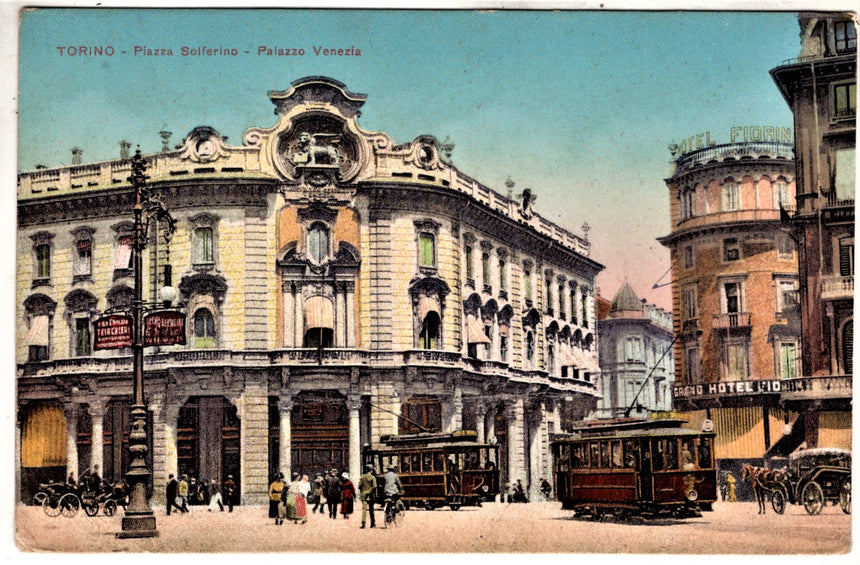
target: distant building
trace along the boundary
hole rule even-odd
[[[671,200],[671,233],[658,240],[671,250],[676,366],[674,408],[696,428],[710,418],[716,431],[715,457],[723,468],[736,470],[742,461],[761,462],[765,452],[779,439],[788,415],[781,403],[782,381],[799,376],[800,331],[796,320],[797,284],[797,250],[793,239],[782,230],[780,209],[791,208],[795,196],[794,156],[790,145],[776,142],[749,142],[712,146],[678,156],[673,174],[666,180]]]
[[[189,131],[179,148],[147,156],[149,183],[178,222],[170,242],[152,237],[144,253],[144,300],[155,305],[170,273],[179,293],[172,305],[186,317],[186,343],[145,350],[145,393],[149,411],[153,489],[161,494],[169,472],[220,481],[232,473],[246,504],[266,501],[269,479],[275,471],[312,473],[336,467],[359,476],[362,447],[393,433],[473,431],[483,440],[499,443],[502,480],[521,479],[535,491],[540,477],[550,476],[549,437],[594,410],[598,392],[593,283],[602,266],[589,257],[590,243],[533,212],[528,189],[520,199],[507,198],[451,166],[448,146],[427,135],[398,145],[386,133],[363,130],[356,121],[367,98],[326,77],[307,77],[269,95],[277,117],[272,127],[250,127],[237,146],[208,126]],[[20,173],[18,182],[17,337],[18,466],[22,500],[29,500],[38,483],[80,474],[99,465],[105,478],[115,481],[127,472],[132,360],[129,349],[94,350],[94,320],[131,305],[133,277],[130,261],[133,197],[127,142],[118,159]]]
[[[799,58],[786,62],[770,71],[774,81],[794,114],[797,179],[796,210],[790,218],[791,233],[799,243],[799,295],[802,336],[802,370],[783,386],[781,398],[786,407],[800,414],[787,429],[790,433],[778,450],[781,454],[792,450],[804,441],[807,447],[823,446],[850,448],[853,375],[854,236],[855,231],[857,62],[856,13],[803,12],[799,15],[801,50]]]
[[[597,327],[598,335],[600,372],[599,387],[602,395],[595,415],[600,418],[622,417],[626,415],[633,417],[646,417],[651,412],[672,410],[672,388],[674,380],[674,357],[671,347],[673,339],[673,321],[671,313],[640,299],[626,281],[616,294],[605,317],[598,320]]]

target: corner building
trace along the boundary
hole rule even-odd
[[[676,372],[673,406],[698,428],[706,418],[712,421],[716,432],[715,455],[722,469],[737,473],[742,462],[760,463],[766,451],[780,439],[785,423],[794,417],[780,401],[783,383],[800,375],[800,331],[797,304],[798,281],[797,250],[793,239],[782,230],[780,210],[792,208],[795,194],[794,159],[791,145],[774,142],[745,142],[707,147],[677,156],[672,175],[665,181],[670,191],[672,233],[658,240],[671,250]]]
[[[802,415],[793,425],[792,440],[785,448],[790,450],[801,441],[810,447],[851,447],[853,373],[854,245],[855,234],[857,58],[856,13],[802,12],[798,18],[801,40],[801,55],[771,70],[771,75],[794,115],[797,176],[796,209],[790,219],[791,234],[799,242],[800,312],[803,341],[802,354],[802,372],[783,393],[784,402]]]
[[[236,477],[243,503],[264,503],[273,471],[311,473],[336,467],[358,477],[362,449],[388,434],[475,429],[480,439],[499,442],[503,482],[519,479],[537,490],[540,478],[551,476],[549,438],[595,408],[598,392],[593,288],[601,265],[589,258],[589,242],[534,214],[528,192],[520,202],[506,198],[455,169],[435,138],[426,135],[398,146],[387,134],[363,130],[356,122],[366,98],[323,76],[296,80],[288,90],[269,92],[278,119],[274,127],[247,129],[241,146],[232,146],[212,127],[195,127],[177,149],[147,156],[149,184],[178,222],[169,243],[152,231],[144,256],[144,299],[156,303],[160,287],[173,282],[179,291],[173,305],[186,315],[187,344],[145,349],[145,391],[150,417],[153,490],[159,501],[169,473],[185,473],[206,481]],[[109,309],[121,310],[131,304],[133,275],[129,267],[132,193],[128,158],[20,173],[18,188],[17,340],[18,460],[20,497],[27,502],[38,482],[82,473],[98,464],[109,481],[119,479],[127,469],[128,410],[132,391],[130,350],[93,350],[93,322]]]

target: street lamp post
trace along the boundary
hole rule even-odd
[[[130,415],[131,423],[129,438],[130,463],[127,479],[131,489],[129,504],[122,520],[122,531],[116,534],[121,538],[138,538],[158,536],[155,516],[149,504],[146,492],[151,474],[146,458],[148,448],[147,411],[144,394],[143,352],[144,347],[143,324],[144,301],[142,285],[143,281],[142,252],[146,244],[146,239],[150,218],[166,219],[165,237],[169,240],[173,232],[174,220],[158,200],[147,190],[145,172],[147,163],[138,149],[131,162],[132,173],[129,179],[135,191],[134,220],[134,238],[132,248],[132,258],[134,274],[134,296],[132,308],[133,398]]]

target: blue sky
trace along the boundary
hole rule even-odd
[[[767,71],[800,52],[795,12],[558,12],[231,10],[99,10],[39,9],[23,14],[20,24],[18,170],[69,164],[74,145],[84,149],[84,162],[117,157],[122,138],[152,153],[160,148],[159,130],[169,129],[176,144],[195,126],[210,125],[239,145],[246,128],[271,126],[276,120],[266,91],[286,89],[293,80],[310,75],[327,75],[343,82],[353,91],[369,95],[359,124],[367,130],[387,132],[400,144],[426,133],[454,141],[453,161],[458,168],[503,194],[508,175],[516,182],[515,193],[529,186],[537,193],[536,211],[578,234],[586,221],[591,226],[592,258],[608,267],[598,280],[602,293],[610,299],[626,277],[641,296],[669,309],[671,302],[668,286],[653,292],[651,287],[669,267],[668,252],[654,239],[669,232],[668,145],[707,130],[716,143],[727,143],[732,126],[761,125],[792,127],[792,116]],[[58,46],[113,46],[113,57],[61,56]],[[182,46],[239,49],[237,57],[181,57]],[[360,48],[361,57],[314,56],[313,46]],[[305,57],[257,56],[258,46],[305,49]],[[132,55],[135,45],[173,50],[174,56],[144,57]]]

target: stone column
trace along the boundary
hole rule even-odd
[[[279,439],[279,471],[284,474],[285,479],[289,481],[291,477],[291,412],[293,408],[292,394],[279,400],[278,407],[280,420]]]
[[[524,443],[524,405],[522,397],[509,401],[507,409],[508,431],[508,472],[509,482],[514,482],[518,479],[526,480],[523,474],[525,468],[524,463],[525,456]]]
[[[347,405],[349,412],[349,470],[350,478],[356,485],[360,475],[361,465],[360,415],[361,401],[360,395],[354,394],[350,394],[347,399]]]
[[[475,403],[474,409],[476,426],[477,440],[480,443],[486,443],[487,438],[485,431],[486,405],[482,402]]]
[[[78,425],[78,404],[70,402],[66,402],[63,407],[67,430],[66,447],[66,477],[73,473],[77,481],[79,478],[79,463],[77,445]]]
[[[104,457],[103,427],[105,411],[105,403],[99,399],[89,403],[89,413],[91,417],[92,425],[90,470],[94,470],[98,466],[99,475],[104,477],[104,465],[103,463]]]
[[[446,432],[451,432],[462,429],[462,413],[463,409],[462,390],[458,385],[455,385],[454,390],[451,395],[451,400],[447,410],[442,409],[447,412],[444,424],[444,428]]]
[[[543,440],[545,427],[544,406],[542,402],[537,402],[530,411],[530,416],[528,420],[529,430],[529,468],[528,487],[530,500],[536,500],[540,492],[539,485],[540,477],[544,477],[544,455],[543,450],[544,444]]]

